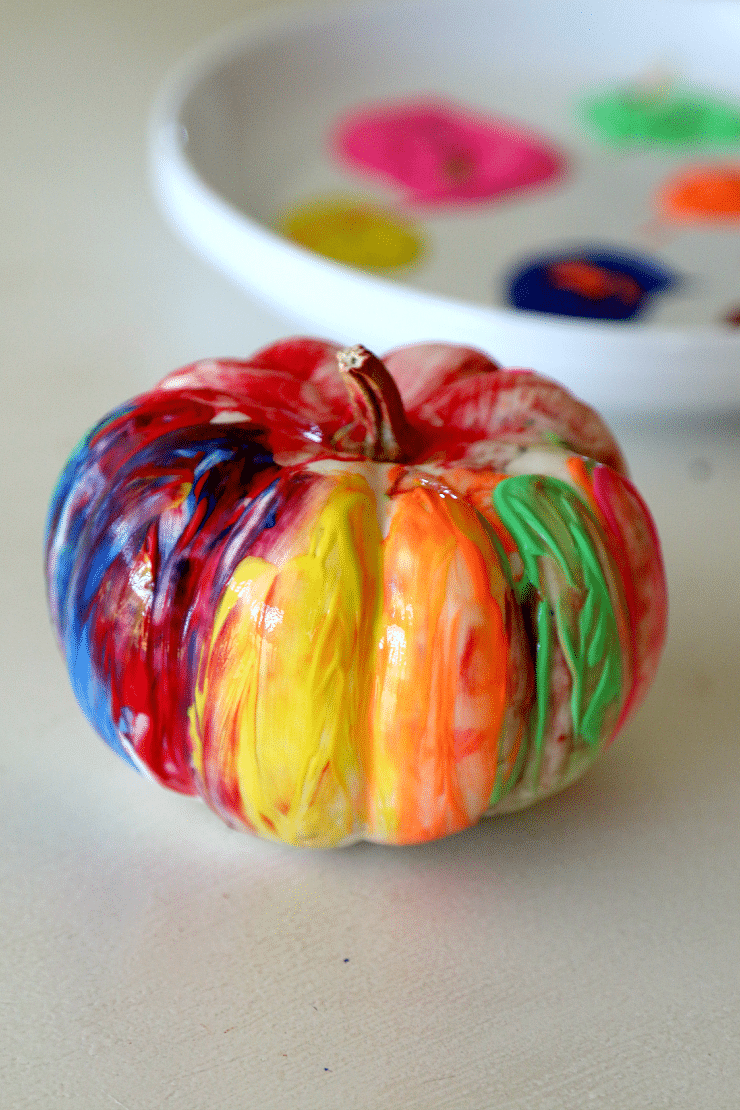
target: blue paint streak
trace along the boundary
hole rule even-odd
[[[275,465],[271,454],[258,439],[260,432],[235,426],[202,424],[164,433],[137,449],[148,426],[131,403],[106,416],[74,449],[53,493],[46,525],[46,539],[49,600],[76,698],[93,727],[117,754],[135,767],[120,738],[129,727],[124,719],[114,721],[111,692],[117,680],[116,644],[111,635],[110,614],[100,608],[106,584],[116,591],[124,582],[145,541],[149,528],[164,512],[177,505],[176,524],[159,530],[165,541],[157,551],[161,569],[166,566],[177,581],[177,568],[187,566],[187,553],[178,549],[180,538],[195,514],[205,508],[198,530],[204,529],[228,486],[228,506],[232,505],[235,480],[246,491],[257,474]],[[241,497],[243,535],[252,541],[263,527],[274,525],[277,482],[254,498]],[[107,480],[102,476],[112,468],[106,456],[115,451],[116,470]],[[181,501],[182,483],[191,484],[190,494]],[[216,535],[207,537],[212,548],[224,538]],[[94,629],[104,629],[100,642],[95,642]]]

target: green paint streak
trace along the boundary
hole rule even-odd
[[[624,90],[588,98],[580,105],[584,120],[595,129],[603,140],[616,145],[654,147],[721,146],[740,142],[740,112],[737,106],[702,95],[633,89]]]
[[[493,789],[488,804],[490,808],[498,803],[518,780],[526,757],[527,744],[522,743],[514,765],[506,774],[507,768],[503,765],[499,767]],[[507,555],[491,523],[481,514],[476,511],[477,517],[498,557],[499,564],[503,572],[509,587],[512,591],[517,591]]]
[[[512,590],[515,590],[515,585],[508,558],[502,545],[491,523],[476,509],[475,511],[478,521],[484,530],[489,541],[496,552],[500,566],[506,579],[507,583]]]
[[[544,599],[537,604],[537,643],[538,647],[535,671],[537,695],[537,711],[535,735],[535,749],[537,753],[539,771],[539,759],[542,749],[549,705],[549,679],[552,655],[552,630],[549,606]]]
[[[553,624],[572,676],[571,709],[575,736],[596,748],[603,740],[605,713],[621,695],[622,669],[617,623],[606,579],[590,534],[600,528],[586,505],[572,488],[558,478],[522,475],[506,479],[494,489],[493,499],[496,512],[514,540],[525,569],[516,587],[518,601],[525,604],[535,595],[536,601],[537,647],[536,670],[537,709],[533,744],[539,760],[549,711]]]

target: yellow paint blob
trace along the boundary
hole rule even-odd
[[[328,199],[315,201],[289,212],[281,222],[281,231],[289,238],[303,247],[336,261],[364,269],[383,270],[406,266],[417,260],[422,250],[421,236],[414,227],[399,217],[369,203],[354,200]]]

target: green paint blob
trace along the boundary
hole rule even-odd
[[[594,129],[602,140],[615,145],[649,147],[696,147],[725,146],[740,142],[740,107],[705,95],[634,88],[621,90],[587,98],[582,102],[580,110],[584,121]]]
[[[550,673],[554,633],[558,638],[572,676],[571,708],[574,736],[596,749],[606,738],[607,721],[615,718],[622,690],[622,664],[616,614],[594,540],[601,530],[591,512],[575,491],[560,479],[535,475],[518,475],[504,480],[494,489],[493,504],[502,522],[514,540],[525,569],[516,587],[518,600],[525,605],[534,601],[537,638],[536,677],[537,710],[532,741],[539,759],[550,710]]]

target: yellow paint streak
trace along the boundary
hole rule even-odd
[[[259,649],[255,641],[269,616],[267,598],[278,570],[263,560],[249,557],[239,564],[231,578],[219,604],[211,636],[211,643],[201,663],[194,704],[189,714],[193,766],[202,783],[202,792],[211,805],[231,822],[234,817],[219,802],[224,793],[233,796],[239,793],[238,772],[235,760],[242,720],[253,714],[256,695]],[[247,821],[250,828],[256,830],[253,822]]]
[[[374,496],[363,476],[348,474],[326,481],[327,496],[302,551],[289,558],[279,570],[258,557],[244,559],[234,574],[219,607],[191,718],[195,764],[208,791],[208,766],[212,751],[223,772],[233,767],[244,823],[264,836],[295,844],[330,845],[362,832],[364,824],[364,792],[372,632],[378,594],[380,538]]]

